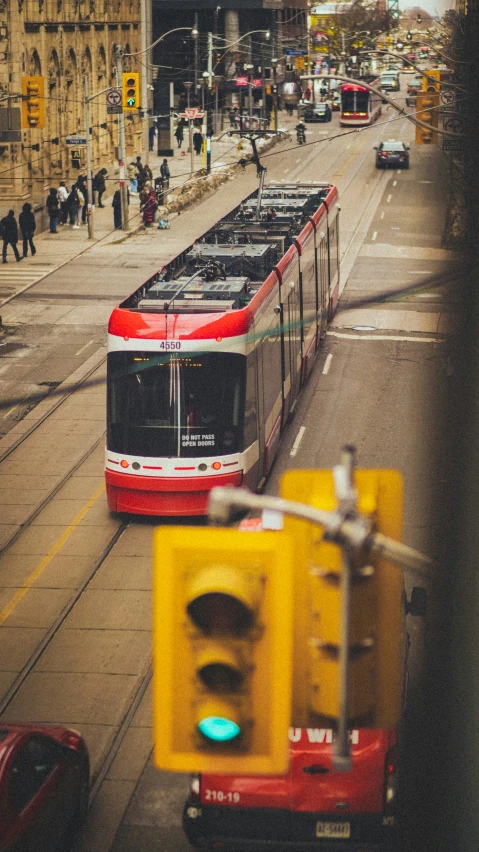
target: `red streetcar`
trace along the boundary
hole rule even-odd
[[[313,365],[318,348],[337,305],[339,290],[339,265],[338,192],[333,185],[312,183],[304,184],[271,184],[250,196],[194,244],[146,282],[112,313],[109,324],[106,483],[109,507],[116,512],[169,516],[205,514],[209,490],[216,485],[246,485],[255,490],[268,474],[279,446],[281,433],[296,404],[298,394]]]
[[[380,116],[382,104],[381,94],[372,92],[367,88],[361,84],[361,80],[370,85],[380,89],[380,78],[373,75],[366,75],[363,77],[359,78],[357,83],[343,83],[340,90],[341,96],[340,119],[340,124],[344,126],[353,126],[370,125]]]

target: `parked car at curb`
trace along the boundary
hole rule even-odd
[[[0,852],[29,852],[35,850],[43,852],[62,852],[70,848],[87,815],[89,792],[89,760],[87,747],[83,738],[77,731],[59,726],[22,723],[6,723],[0,722]]]
[[[321,103],[312,104],[304,109],[304,120],[309,122],[318,121],[323,121],[327,122],[331,121],[332,113],[331,105],[327,102],[319,102]]]
[[[376,151],[376,168],[386,168],[391,167],[409,169],[409,146],[403,142],[395,140],[387,140],[374,147]]]

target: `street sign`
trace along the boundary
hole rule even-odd
[[[121,90],[118,88],[113,88],[108,90],[106,94],[106,102],[108,106],[117,106],[121,105],[122,98],[121,94]]]
[[[123,110],[121,103],[119,106],[115,106],[107,105],[106,111],[108,115],[115,115],[120,114],[124,111]]]
[[[65,141],[67,146],[86,147],[87,140],[85,136],[71,135],[66,137]]]
[[[466,145],[466,137],[442,137],[442,151],[449,151],[455,153],[461,153],[465,151]]]
[[[298,56],[307,56],[307,50],[299,50],[287,49],[285,52],[286,56],[293,56],[297,57]]]
[[[180,114],[181,117],[194,121],[192,120],[203,118],[204,113],[196,108],[187,108],[185,112]]]
[[[465,129],[465,120],[458,116],[453,117],[449,118],[444,121],[444,130],[453,133],[458,134],[462,134]]]
[[[456,112],[456,92],[452,90],[445,89],[440,92],[441,112]]]

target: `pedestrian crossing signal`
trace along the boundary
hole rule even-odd
[[[123,109],[128,110],[132,110],[139,109],[140,105],[140,76],[138,72],[122,73],[122,101]]]

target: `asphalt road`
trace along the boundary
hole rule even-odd
[[[151,764],[150,608],[152,520],[144,519],[125,524],[108,513],[103,488],[104,389],[100,383],[69,396],[69,388],[89,377],[102,381],[106,324],[111,307],[198,235],[256,185],[255,175],[249,171],[176,220],[166,242],[161,232],[140,233],[119,246],[96,248],[13,301],[2,310],[8,348],[0,391],[3,399],[15,395],[17,408],[2,415],[5,435],[0,444],[1,557],[0,628],[4,653],[0,671],[0,713],[3,718],[63,722],[83,730],[89,744],[94,780],[92,809],[79,852],[147,852],[188,850],[179,825],[188,779],[159,772]],[[355,443],[360,466],[389,466],[401,469],[405,479],[405,541],[434,555],[434,528],[442,522],[438,460],[444,452],[435,426],[440,420],[442,395],[454,377],[443,343],[452,295],[440,289],[421,293],[339,312],[288,427],[266,491],[275,495],[281,475],[289,467],[328,467],[337,462],[342,444]],[[270,179],[332,181],[341,193],[342,305],[421,280],[427,274],[446,270],[457,258],[440,248],[444,220],[443,155],[438,149],[412,146],[410,171],[376,171],[373,147],[380,138],[413,138],[413,130],[404,118],[388,124],[389,110],[371,129],[327,140],[340,132],[336,113],[331,124],[308,126],[307,147],[288,144],[264,159]],[[31,393],[69,379],[59,405],[50,396],[33,408]],[[422,630],[414,624],[413,687],[419,690]]]

